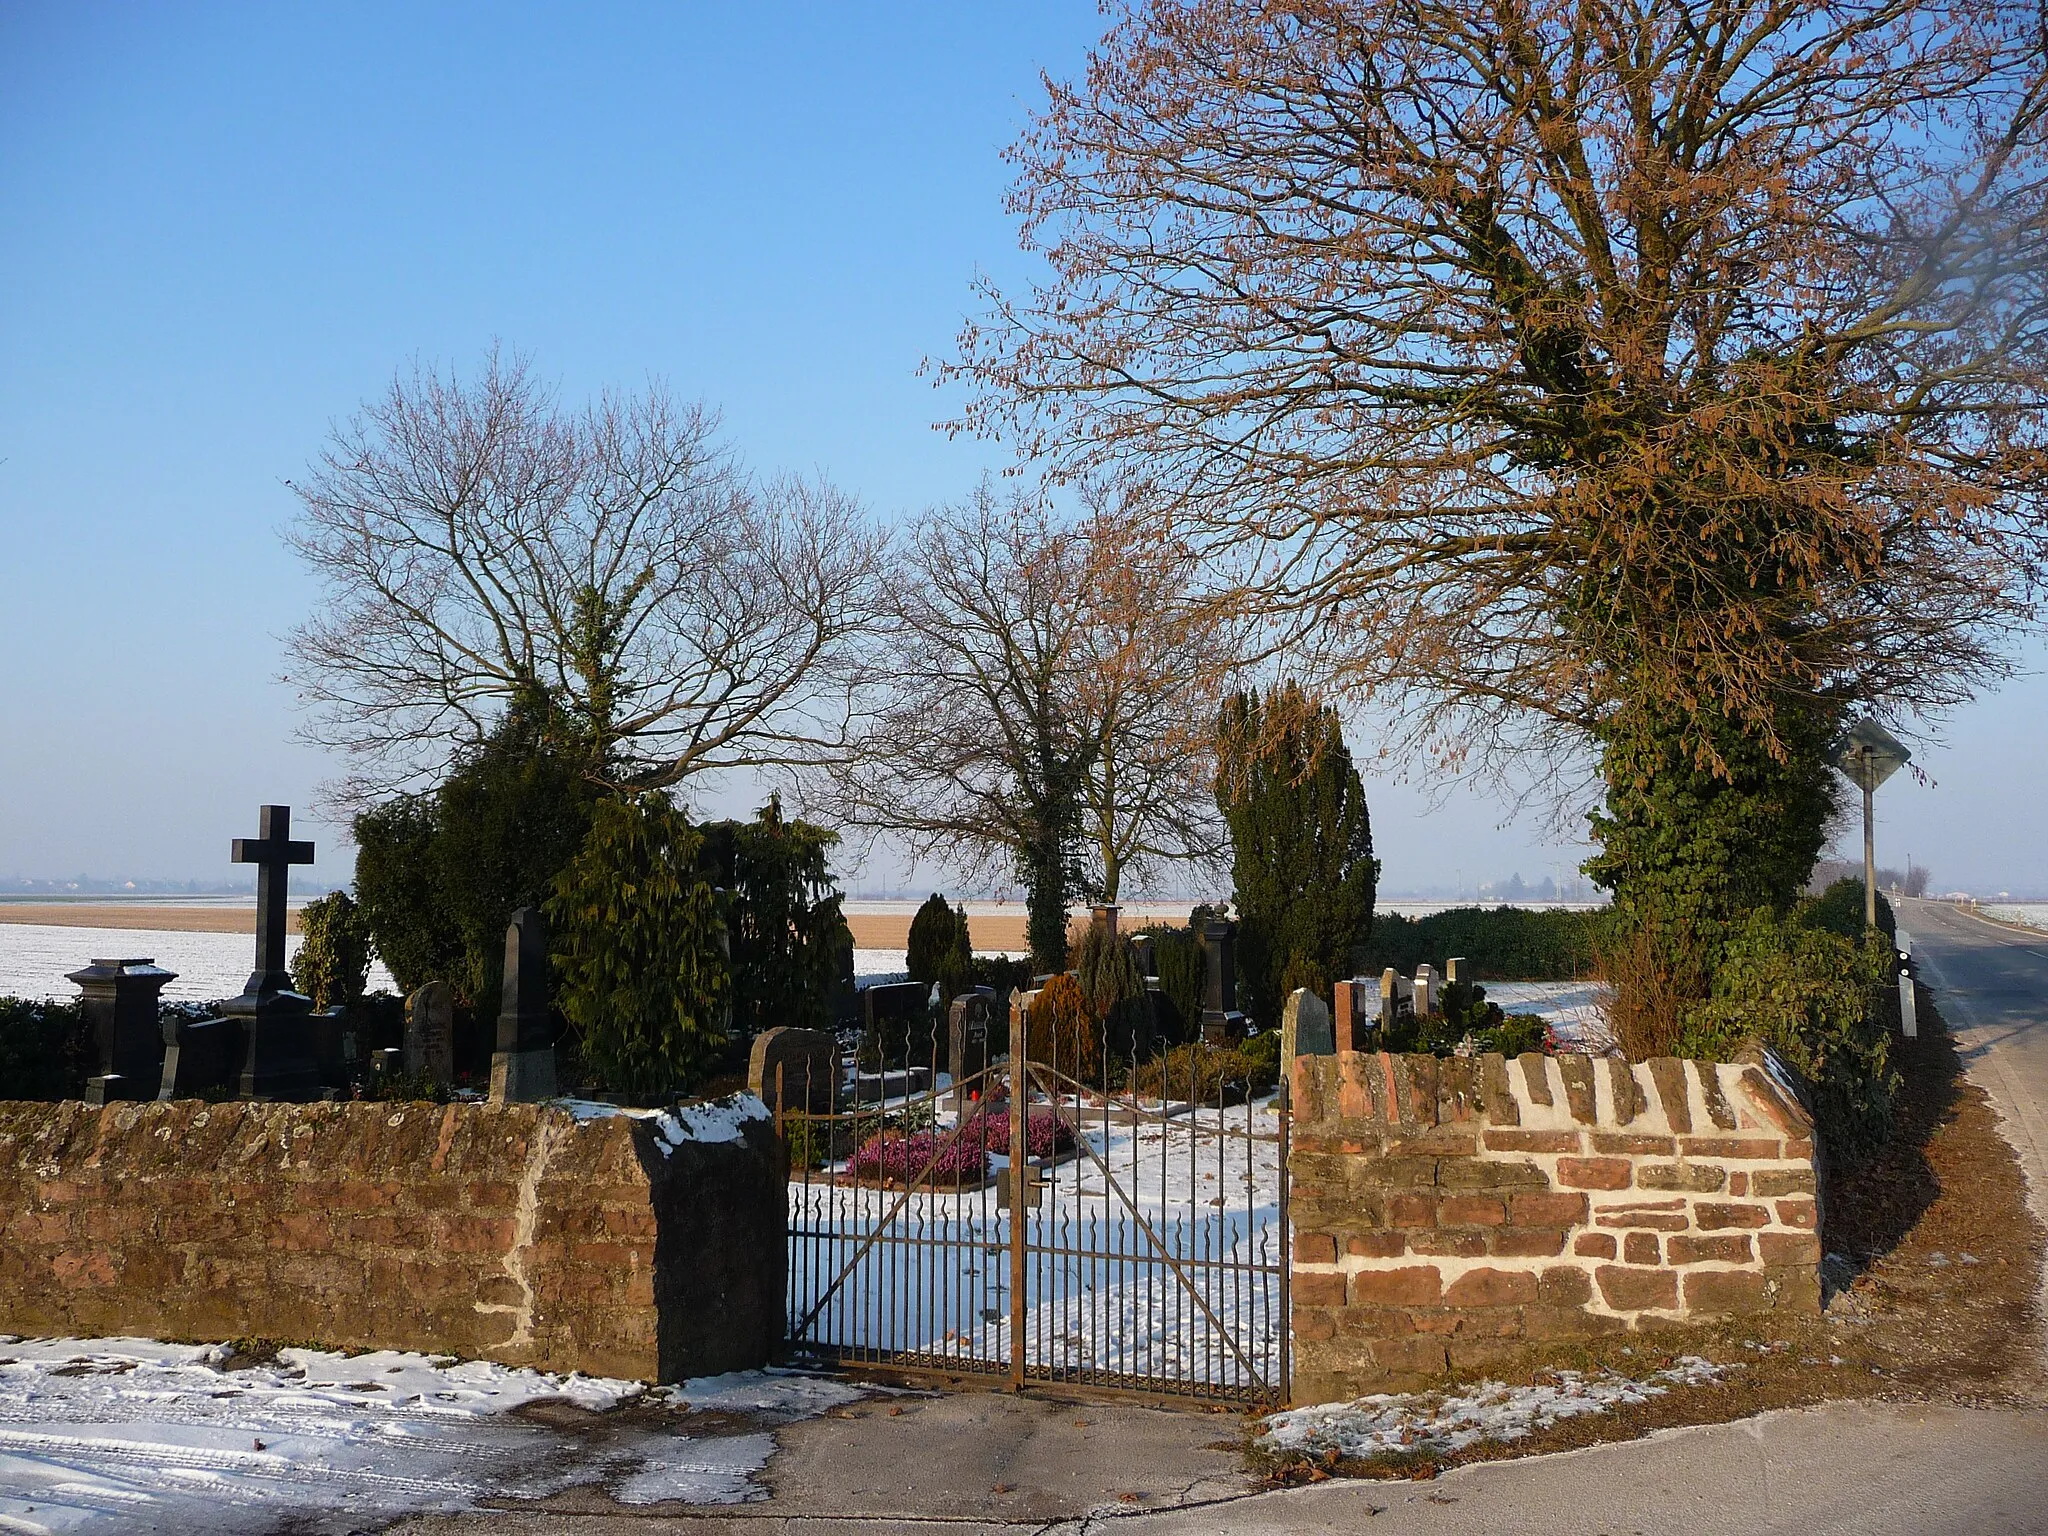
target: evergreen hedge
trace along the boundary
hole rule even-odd
[[[1452,908],[1415,918],[1383,912],[1376,914],[1370,939],[1357,954],[1357,975],[1376,976],[1389,967],[1408,977],[1426,962],[1440,973],[1451,956],[1463,957],[1467,965],[1461,973],[1464,980],[1527,981],[1577,980],[1592,975],[1597,942],[1605,916],[1603,911],[1468,906]]]

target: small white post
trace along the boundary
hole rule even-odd
[[[1915,979],[1909,972],[1902,970],[1898,980],[1901,1022],[1903,1035],[1907,1038],[1917,1038],[1917,1031]]]

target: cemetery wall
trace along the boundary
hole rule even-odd
[[[1714,1315],[1819,1307],[1819,1216],[1812,1120],[1768,1057],[1724,1065],[1664,1058],[1641,1063],[1579,1055],[1451,1058],[1346,1052],[1294,1058],[1291,1082],[1291,1283],[1295,1401],[1325,1401],[1410,1386],[1448,1370],[1481,1368],[1530,1346]]]
[[[29,1335],[143,1335],[196,1341],[254,1337],[336,1348],[402,1348],[627,1378],[665,1380],[761,1365],[782,1341],[786,1234],[784,1154],[768,1120],[716,1109],[680,1118],[576,1117],[555,1106],[369,1102],[301,1105],[186,1100],[151,1104],[0,1103],[0,1330]]]

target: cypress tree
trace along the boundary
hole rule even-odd
[[[1276,1025],[1289,982],[1327,994],[1334,980],[1350,971],[1352,953],[1370,934],[1379,864],[1373,856],[1368,808],[1334,709],[1314,704],[1291,682],[1263,701],[1255,690],[1226,699],[1220,716],[1217,800],[1232,838],[1234,897],[1239,922],[1237,960],[1241,1007],[1259,1025]]]

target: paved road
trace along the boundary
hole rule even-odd
[[[641,1533],[651,1529],[859,1536],[890,1531],[1152,1533],[1369,1531],[1440,1536],[1664,1533],[1931,1536],[2048,1531],[2048,1408],[2012,1410],[1846,1403],[1764,1415],[1741,1423],[1694,1427],[1576,1453],[1465,1467],[1428,1483],[1332,1483],[1247,1496],[1218,1422],[1135,1409],[1059,1409],[1049,1404],[961,1396],[925,1406],[914,1420],[814,1421],[787,1427],[768,1475],[776,1496],[764,1504],[667,1521],[540,1512],[416,1520],[404,1528],[425,1533]],[[1899,916],[1975,1079],[1991,1096],[2028,1172],[2030,1202],[2048,1223],[2048,937],[2003,928],[1934,903],[1904,902]],[[1143,1501],[1117,1502],[1116,1489]]]
[[[1974,917],[1944,903],[1904,900],[1897,907],[1899,926],[1912,935],[1912,947],[1922,978],[1935,988],[1972,1080],[1985,1089],[2001,1117],[2001,1129],[2019,1154],[2028,1178],[2030,1203],[2037,1217],[2048,1226],[2048,931],[2032,933]]]

